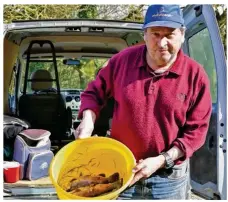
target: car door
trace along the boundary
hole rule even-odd
[[[226,63],[224,51],[214,11],[211,5],[192,5],[190,6],[186,6],[183,10],[185,20],[186,28],[185,42],[183,46],[185,52],[191,57],[203,65],[208,75],[210,80],[212,100],[213,100],[213,109],[208,132],[205,144],[196,152],[194,154],[190,162],[191,180],[191,184],[193,191],[209,199],[227,199],[227,153],[227,147],[226,143],[227,139],[227,110],[226,101],[227,97],[226,76]]]

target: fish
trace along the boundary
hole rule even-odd
[[[104,184],[99,184],[87,186],[85,187],[77,188],[69,193],[83,197],[95,197],[100,195],[105,194],[111,191],[118,189],[122,186],[123,182],[123,180],[122,178],[112,183]]]
[[[98,176],[94,176],[88,175],[82,176],[77,179],[76,179],[72,182],[70,188],[66,191],[69,192],[78,188],[83,187],[89,186],[91,185],[102,184],[106,184],[114,182],[118,180],[119,180],[119,173],[115,173],[113,174],[107,178],[108,177],[104,177],[104,174],[99,174]]]
[[[58,181],[58,185],[64,189],[65,191],[69,189],[70,189],[72,182],[76,180],[75,177],[71,176],[66,176],[64,177],[59,180]]]

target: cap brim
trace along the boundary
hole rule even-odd
[[[179,28],[183,27],[183,24],[175,22],[169,21],[170,22],[166,21],[155,21],[150,23],[149,23],[143,26],[143,30],[144,29],[151,27],[164,27],[175,28]]]

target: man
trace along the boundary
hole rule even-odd
[[[209,83],[209,80],[203,67],[183,53],[181,46],[184,41],[185,28],[181,10],[178,5],[153,5],[148,8],[143,27],[145,44],[128,48],[113,56],[106,67],[101,70],[95,81],[91,82],[82,97],[82,103],[79,115],[82,121],[75,133],[76,138],[85,138],[90,136],[92,132],[95,119],[99,116],[100,109],[107,97],[113,96],[116,102],[114,108],[111,137],[125,144],[133,153],[138,163],[133,170],[135,174],[134,178],[129,189],[122,193],[121,197],[144,199],[185,199],[188,191],[189,168],[188,161],[192,154],[204,144],[209,124],[212,106]]]

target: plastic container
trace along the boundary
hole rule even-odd
[[[19,181],[20,175],[20,164],[17,162],[9,162],[5,161],[3,165],[4,173],[4,181],[7,183],[14,183],[18,181]]]
[[[100,200],[104,200],[113,199],[117,198],[119,194],[127,188],[134,176],[132,170],[136,163],[135,159],[131,151],[123,144],[113,139],[105,137],[92,137],[88,138],[74,141],[63,147],[56,155],[52,161],[49,171],[51,180],[55,187],[59,199],[67,199]],[[80,176],[80,174],[84,175],[93,174],[97,175],[103,173],[107,176],[119,171],[120,178],[123,178],[123,184],[121,188],[107,194],[95,197],[82,197],[71,194],[65,191],[58,184],[58,178],[64,174],[63,171],[67,171],[77,167],[77,169],[74,169],[74,176],[76,177]]]

